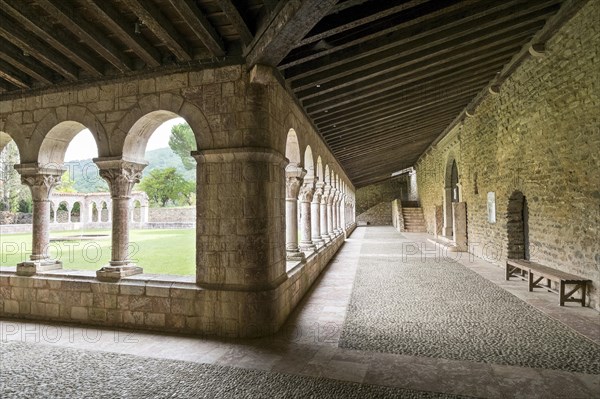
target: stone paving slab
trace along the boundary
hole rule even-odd
[[[470,361],[495,364],[558,370],[600,375],[600,345],[534,308],[476,273],[454,261],[412,258],[398,259],[384,256],[380,258],[370,256],[360,258],[351,299],[339,344],[343,348]]]
[[[19,342],[7,342],[0,345],[0,390],[3,398],[78,398],[83,396],[98,398],[163,398],[167,397],[188,398],[352,398],[360,399],[367,398],[468,398],[464,396],[353,383],[321,378],[315,378],[255,370],[161,359],[145,358],[129,355],[54,347],[40,344],[35,345]]]

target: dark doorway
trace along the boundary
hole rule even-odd
[[[515,191],[509,198],[507,210],[507,236],[508,240],[507,253],[508,258],[513,259],[529,259],[529,234],[528,221],[529,217],[526,197],[519,191]]]

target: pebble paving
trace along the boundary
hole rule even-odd
[[[132,355],[54,347],[46,345],[17,342],[1,342],[0,347],[0,395],[3,399],[16,398],[232,398],[240,399],[275,398],[347,398],[351,399],[378,398],[408,398],[412,399],[439,398],[466,398],[461,396],[354,383],[328,379],[181,361],[138,357]]]
[[[342,348],[497,364],[570,371],[591,374],[600,374],[600,346],[561,323],[551,318],[457,262],[445,259],[440,260],[417,257],[394,258],[387,256],[375,257],[370,246],[361,256],[348,309],[339,344]]]

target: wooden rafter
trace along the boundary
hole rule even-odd
[[[163,13],[151,1],[133,0],[123,0],[123,3],[127,5],[141,20],[168,48],[180,61],[192,61],[192,52],[185,40]]]
[[[135,34],[134,29],[134,25],[128,23],[122,16],[110,3],[105,0],[85,0],[85,5],[97,15],[99,20],[108,28],[117,35],[120,41],[130,48],[133,52],[149,66],[156,67],[161,65],[161,57],[158,51],[140,35]]]
[[[36,3],[55,19],[60,22],[63,26],[77,36],[93,50],[100,55],[116,68],[120,71],[125,72],[132,69],[131,62],[126,55],[111,42],[106,35],[93,25],[84,20],[63,2],[59,0],[36,0]]]
[[[214,56],[221,56],[225,55],[225,48],[222,39],[208,20],[192,0],[169,0],[169,1],[189,27],[213,55]]]
[[[291,50],[297,42],[303,38],[329,11],[332,6],[336,4],[337,0],[285,0],[281,6],[274,10],[273,15],[267,27],[255,38],[246,55],[248,66],[259,64],[277,66]]]
[[[29,78],[25,74],[20,71],[16,69],[11,65],[3,61],[0,61],[0,77],[10,83],[17,87],[22,89],[26,89],[30,87]]]
[[[0,47],[2,50],[0,53],[0,58],[10,64],[24,72],[35,79],[43,83],[49,84],[53,84],[53,76],[52,71],[46,68],[32,59],[32,57],[25,57],[18,48],[4,39],[0,38]]]
[[[53,27],[47,20],[39,18],[35,13],[22,2],[18,0],[0,0],[0,4],[3,10],[12,17],[26,29],[32,32],[49,44],[51,46],[66,56],[81,68],[89,73],[93,76],[102,76],[104,69],[100,60],[89,55],[89,51],[79,44],[74,38],[68,37],[61,31]]]
[[[217,3],[232,25],[233,25],[240,36],[243,46],[248,46],[253,39],[253,35],[236,6],[231,0],[216,0]]]

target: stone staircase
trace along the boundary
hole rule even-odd
[[[422,208],[415,206],[410,206],[416,204],[405,204],[409,206],[406,206],[403,204],[402,211],[403,215],[405,231],[410,232],[426,232],[426,228],[423,213]]]

